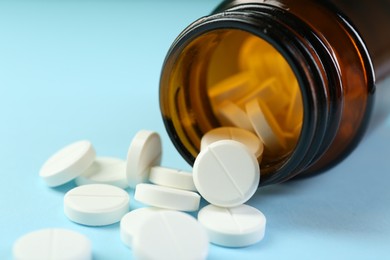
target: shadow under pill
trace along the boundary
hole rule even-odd
[[[70,190],[76,187],[77,187],[77,186],[74,181],[70,181],[70,182],[64,184],[56,187],[53,187],[52,189],[57,192],[65,194],[66,193]]]

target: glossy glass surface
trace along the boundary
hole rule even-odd
[[[187,161],[192,163],[199,151],[200,139],[204,133],[216,127],[229,124],[219,115],[221,106],[219,101],[233,101],[234,109],[230,106],[230,114],[236,114],[241,111],[248,112],[244,107],[246,102],[236,101],[253,94],[257,84],[249,81],[243,83],[242,79],[252,79],[260,76],[262,82],[275,76],[279,79],[285,67],[289,68],[295,85],[302,97],[298,103],[302,109],[297,113],[297,133],[292,135],[292,143],[276,153],[268,149],[262,165],[263,185],[286,180],[298,174],[318,172],[331,167],[349,155],[359,142],[366,128],[371,111],[375,89],[373,67],[363,40],[346,17],[332,5],[325,1],[250,1],[241,1],[226,1],[217,8],[214,15],[199,20],[191,25],[180,35],[168,54],[162,73],[160,93],[161,111],[168,131],[175,146]],[[264,53],[269,53],[269,46],[274,46],[274,57],[285,57],[287,66],[277,66],[277,72],[259,69],[255,70],[256,77],[241,74],[247,73],[251,63],[265,57]],[[294,91],[287,95],[289,101],[285,102],[282,95],[273,105],[270,113],[279,125],[283,125],[283,121],[293,117],[284,115],[282,120],[276,112],[277,103],[286,104],[294,104]],[[250,32],[260,42],[255,48],[246,47],[250,33],[245,33],[240,30]],[[243,93],[230,85],[234,81],[236,85],[245,84]],[[287,126],[283,126],[281,133],[286,132]],[[244,59],[239,58],[245,52]],[[261,44],[267,42],[273,44]]]

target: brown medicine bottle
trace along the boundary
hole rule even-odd
[[[382,30],[390,24],[390,0],[356,1],[336,0],[332,1],[288,0],[229,0],[221,3],[213,13],[194,22],[179,35],[170,48],[163,66],[160,85],[160,108],[168,134],[181,155],[192,165],[200,149],[200,141],[203,135],[212,129],[233,123],[223,118],[226,113],[240,122],[249,120],[256,131],[258,121],[250,120],[248,104],[253,102],[263,109],[263,114],[272,128],[285,141],[281,149],[266,149],[261,162],[261,186],[281,182],[296,176],[323,171],[344,159],[357,145],[366,129],[373,105],[375,86],[374,70],[380,79],[390,72],[390,34]],[[264,87],[265,82],[274,82]]]

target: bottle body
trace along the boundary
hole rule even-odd
[[[233,123],[237,126],[257,132],[261,128],[257,109],[262,111],[277,140],[269,145],[261,164],[261,185],[277,183],[302,174],[321,171],[337,163],[352,151],[362,137],[370,116],[375,88],[373,67],[363,40],[346,17],[325,1],[280,1],[225,1],[209,16],[199,19],[180,34],[169,51],[162,70],[160,90],[160,107],[167,130],[177,149],[188,162],[192,164],[200,150],[200,138],[211,129]],[[251,125],[246,124],[248,117]]]
[[[344,0],[333,0],[332,3],[338,8],[343,11],[346,15],[354,24],[366,43],[373,62],[376,77],[379,81],[390,74],[390,35],[385,29],[390,23],[390,1],[385,0],[363,1],[355,1],[352,5],[350,1]]]

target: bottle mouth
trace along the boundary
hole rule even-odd
[[[326,116],[318,115],[316,111],[323,111],[327,109],[316,109],[321,104],[314,101],[311,86],[316,82],[309,82],[305,74],[312,72],[309,64],[303,64],[294,51],[283,49],[290,44],[273,40],[264,26],[264,30],[258,25],[243,23],[227,19],[216,23],[205,23],[199,26],[194,22],[192,30],[186,30],[178,38],[169,52],[163,68],[160,87],[160,106],[166,128],[176,148],[191,165],[200,151],[201,137],[212,129],[223,126],[239,127],[255,133],[265,143],[265,151],[260,162],[262,185],[278,182],[294,175],[297,167],[308,163],[312,159],[306,156],[316,131],[317,142],[321,142],[323,133],[318,135],[322,118],[326,125]]]

